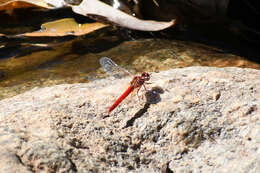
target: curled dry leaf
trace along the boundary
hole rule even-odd
[[[25,33],[20,35],[21,36],[38,37],[43,36],[56,36],[75,35],[82,35],[87,34],[101,28],[108,26],[104,24],[96,22],[95,23],[91,23],[79,24],[72,18],[67,18],[59,20],[58,20],[42,24],[41,28],[43,28],[41,30],[29,33]]]
[[[45,2],[45,0],[1,0],[0,3],[0,10],[8,10],[16,8],[20,8],[35,7],[50,8],[54,8],[52,7]]]
[[[131,29],[145,31],[157,31],[165,29],[174,25],[175,24],[175,20],[174,20],[167,22],[152,21],[146,20],[142,20],[129,15],[106,4],[98,0],[83,0],[81,4],[77,6],[72,6],[73,11],[79,14],[81,14],[86,16],[93,17],[94,16],[100,18],[104,21],[105,20],[108,22],[124,27]]]
[[[73,11],[76,13],[90,17],[99,21],[105,22],[107,23],[114,24],[131,29],[145,31],[157,31],[165,29],[174,25],[175,24],[175,20],[174,20],[167,22],[160,21],[144,20],[139,19],[125,13],[106,4],[98,0],[84,0],[78,5],[73,5],[67,4],[62,0],[57,0],[58,3],[55,2],[57,1],[45,0],[50,4],[54,6],[61,7],[61,5],[66,6],[71,6]],[[55,4],[59,4],[58,6]]]

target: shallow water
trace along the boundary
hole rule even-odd
[[[67,38],[59,41],[55,40],[43,42],[37,47],[36,41],[29,43],[23,40],[19,42],[20,47],[12,47],[8,49],[1,49],[5,51],[0,53],[5,56],[0,57],[0,99],[10,97],[22,93],[35,87],[42,87],[65,83],[70,83],[89,82],[89,80],[94,80],[104,76],[98,61],[103,56],[107,56],[113,59],[117,63],[133,73],[145,71],[149,72],[167,70],[173,68],[192,66],[208,66],[225,67],[230,66],[260,69],[260,64],[231,53],[228,53],[218,48],[190,41],[171,40],[154,38],[146,39],[142,39],[131,41],[123,41],[113,30],[109,30],[106,34],[102,34],[103,31],[99,31],[99,33],[86,36]],[[17,40],[10,39],[10,43],[17,43]],[[26,47],[28,49],[20,49]],[[43,46],[45,44],[48,46]]]

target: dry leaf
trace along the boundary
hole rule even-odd
[[[147,20],[142,20],[129,15],[104,3],[98,0],[83,0],[80,5],[76,6],[72,6],[73,11],[79,14],[85,15],[90,17],[94,15],[97,16],[101,16],[102,18],[107,20],[113,23],[126,28],[144,31],[156,31],[165,29],[174,25],[175,24],[175,20],[174,20],[167,22],[163,22]]]
[[[114,24],[131,29],[145,31],[157,31],[165,29],[174,25],[175,24],[175,20],[174,20],[167,22],[160,21],[146,20],[142,20],[127,14],[104,3],[98,0],[84,0],[78,5],[72,5],[68,4],[63,0],[46,0],[48,3],[56,7],[58,7],[71,6],[73,11],[76,13],[93,18],[94,19],[100,21]]]
[[[41,36],[58,36],[73,35],[77,35],[77,36],[86,34],[102,28],[107,26],[109,26],[104,24],[96,22],[94,23],[79,24],[72,18],[67,18],[59,20],[58,20],[42,24],[41,28],[43,28],[41,30],[34,32],[21,34],[20,36],[28,36],[32,37]]]
[[[22,8],[35,7],[50,8],[54,8],[50,6],[44,1],[46,0],[1,0],[0,3],[0,10],[10,10],[16,8]]]

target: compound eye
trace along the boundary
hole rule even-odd
[[[141,74],[143,75],[142,76],[145,80],[149,80],[150,78],[150,74],[145,72]]]

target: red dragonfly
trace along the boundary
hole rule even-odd
[[[134,89],[138,89],[137,92],[138,94],[138,92],[143,85],[146,90],[144,83],[145,85],[145,82],[150,80],[150,74],[146,72],[144,72],[139,76],[135,76],[130,83],[130,85],[125,91],[113,104],[109,109],[108,112],[108,114],[114,110],[133,90],[134,92]],[[126,75],[130,74],[129,72],[121,68],[109,58],[105,57],[103,57],[100,59],[100,63],[103,68],[105,72],[116,77],[120,77],[122,75]]]

